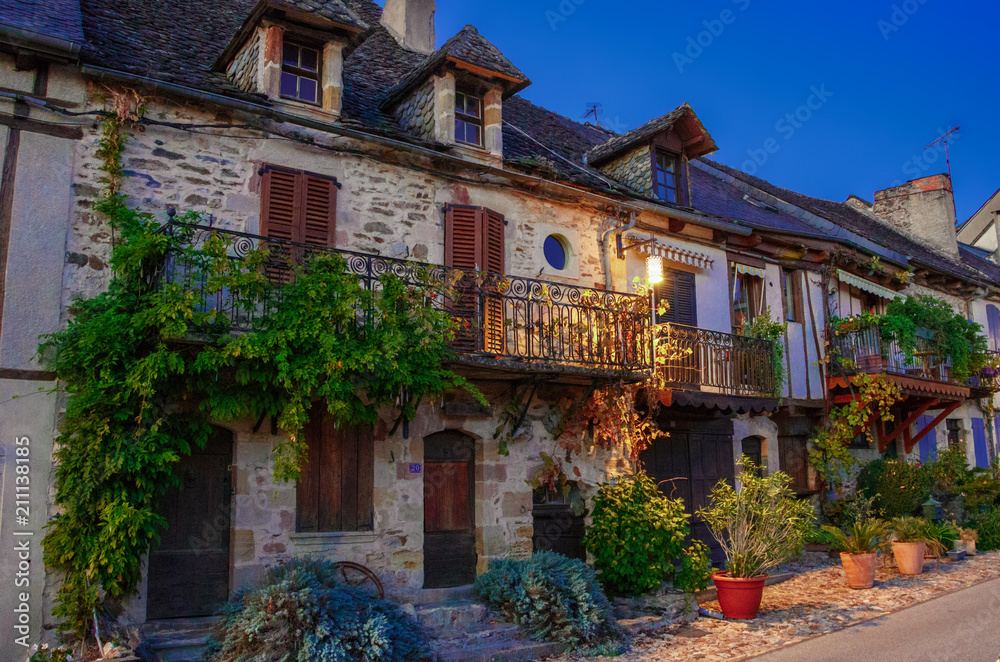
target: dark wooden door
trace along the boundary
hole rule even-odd
[[[177,473],[182,484],[163,500],[160,511],[167,520],[167,527],[162,536],[160,545],[150,552],[148,579],[147,620],[212,616],[229,597],[231,480],[229,467],[232,461],[232,432],[216,428],[203,450],[197,449],[178,463]]]
[[[735,464],[733,452],[733,427],[731,419],[672,419],[669,412],[665,412],[664,419],[671,419],[664,426],[672,436],[654,443],[640,456],[645,470],[659,485],[661,492],[670,497],[683,499],[686,512],[692,516],[691,525],[693,538],[703,541],[709,546],[713,563],[721,564],[724,560],[721,547],[703,522],[693,513],[708,504],[711,490],[722,479],[734,484]]]
[[[475,541],[474,492],[475,443],[473,439],[459,432],[448,431],[429,436],[425,440],[424,495],[425,524],[424,555],[424,588],[445,588],[468,585],[475,581],[477,558]]]

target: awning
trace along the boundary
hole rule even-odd
[[[707,270],[713,269],[715,260],[707,255],[699,252],[670,245],[658,240],[649,243],[645,243],[638,249],[643,253],[662,258],[668,261]],[[633,245],[650,241],[635,235],[628,235],[627,240]]]
[[[754,267],[739,263],[735,263],[736,274],[744,274],[763,279],[765,278],[765,269]]]
[[[694,391],[686,391],[674,390],[672,391],[661,391],[660,403],[667,407],[681,407],[707,411],[716,411],[724,415],[737,414],[752,414],[775,413],[779,408],[780,400],[776,398],[741,396]]]
[[[901,296],[901,294],[855,275],[838,269],[837,275],[840,282],[853,286],[887,300],[893,300]]]

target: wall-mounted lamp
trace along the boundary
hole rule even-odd
[[[647,282],[651,285],[656,285],[662,283],[664,279],[663,266],[662,258],[659,256],[649,255],[646,260],[647,274]]]

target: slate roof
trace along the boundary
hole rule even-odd
[[[605,162],[637,145],[645,143],[655,135],[668,129],[675,123],[687,115],[691,116],[708,138],[710,145],[709,151],[715,151],[715,144],[689,104],[685,103],[669,113],[627,133],[616,136],[589,151],[587,157],[588,162],[596,164]]]
[[[370,25],[357,14],[346,6],[341,0],[264,0],[269,4],[276,6],[299,10],[321,16],[337,23],[366,30],[370,29]]]
[[[474,26],[467,25],[457,34],[443,44],[439,49],[429,56],[398,83],[388,94],[384,106],[390,106],[400,101],[411,90],[418,86],[449,58],[453,58],[516,80],[519,84],[512,86],[508,93],[516,92],[530,85],[530,80],[501,53],[499,49],[483,37]]]
[[[961,278],[982,279],[982,274],[976,269],[962,261],[957,261],[919,242],[884,222],[843,203],[808,196],[774,185],[767,181],[736,169],[707,159],[702,159],[705,163],[773,196],[864,237],[879,245],[907,256],[922,264]]]
[[[0,24],[6,25],[19,29],[82,44],[85,38],[83,28],[79,0],[0,0]]]
[[[965,264],[975,269],[991,280],[996,283],[1000,283],[1000,266],[988,259],[990,252],[965,244],[959,243],[960,256]]]

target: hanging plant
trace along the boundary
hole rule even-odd
[[[769,306],[762,314],[756,317],[744,327],[744,336],[771,341],[772,345],[772,363],[774,376],[775,394],[782,393],[787,378],[783,340],[787,330],[787,324],[772,319],[772,312]]]

